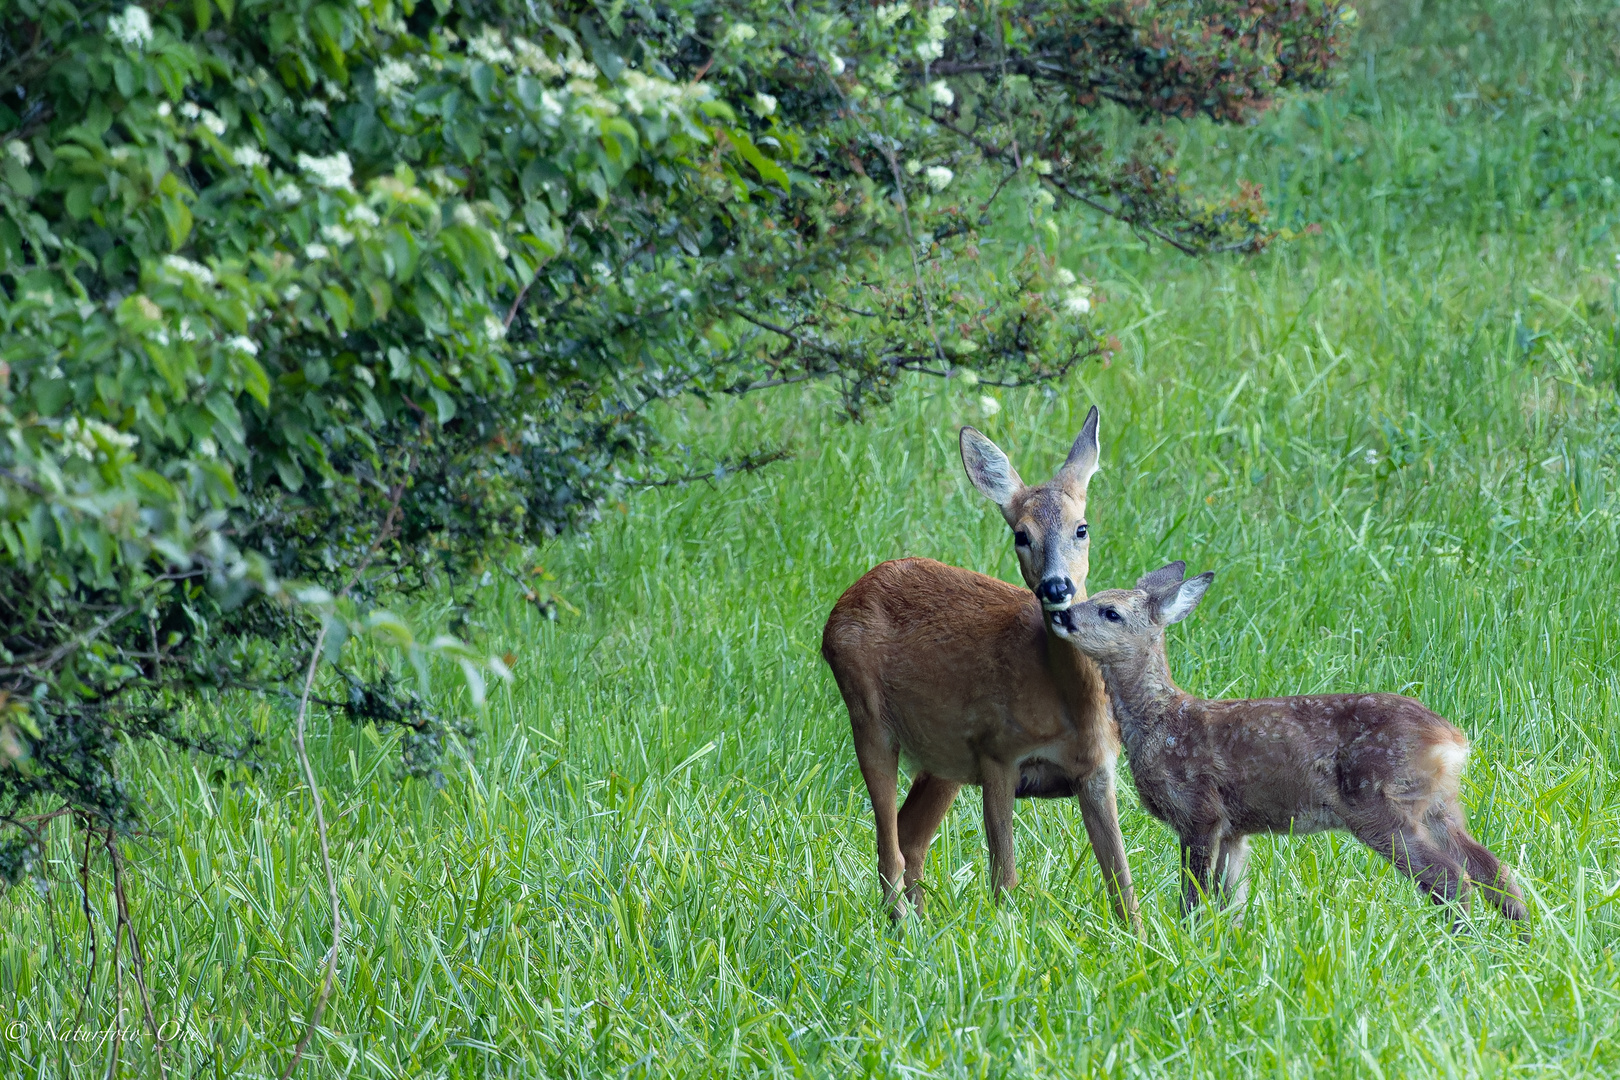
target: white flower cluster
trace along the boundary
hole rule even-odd
[[[316,261],[324,259],[328,257],[330,253],[329,249],[323,244],[317,243],[311,243],[306,245],[304,249],[306,257],[312,261]]]
[[[235,148],[232,152],[232,156],[237,166],[245,168],[255,168],[267,164],[268,157],[252,144],[244,144]]]
[[[957,8],[947,5],[939,5],[929,9],[926,16],[927,24],[926,36],[927,40],[916,47],[916,52],[919,58],[926,63],[943,56],[943,42],[947,35],[945,26],[958,12]]]
[[[301,191],[295,182],[288,181],[275,190],[274,197],[279,201],[289,205],[298,202],[301,197]]]
[[[150,17],[145,9],[135,4],[129,4],[121,14],[109,18],[107,25],[107,33],[110,38],[130,48],[141,49],[151,41],[153,33]]]
[[[548,79],[560,78],[564,73],[563,69],[537,45],[523,38],[514,38],[511,43],[519,65],[532,73]]]
[[[909,3],[897,2],[878,6],[874,12],[880,28],[885,30],[890,29],[904,18],[911,11]]]
[[[67,419],[62,425],[60,432],[64,447],[69,455],[80,457],[87,461],[94,461],[101,444],[124,449],[132,449],[138,442],[138,437],[132,433],[121,432],[100,421],[73,416]]]
[[[512,66],[516,60],[514,53],[505,43],[499,31],[492,27],[485,27],[481,33],[470,40],[467,47],[469,54],[492,65]]]
[[[235,351],[243,353],[249,356],[256,356],[260,350],[257,344],[247,337],[242,335],[237,335],[228,339],[225,344],[229,348]]]
[[[930,96],[934,103],[949,108],[954,102],[954,93],[944,80],[937,80],[929,86]]]
[[[172,254],[165,257],[163,263],[164,267],[176,274],[189,277],[204,285],[213,285],[215,281],[214,274],[208,267],[182,256]]]
[[[300,152],[297,161],[299,167],[310,173],[322,187],[340,190],[352,190],[353,165],[345,152],[340,152],[326,157],[317,157]]]
[[[201,125],[217,137],[223,136],[228,128],[225,122],[218,114],[210,110],[202,109],[198,111]]]
[[[354,238],[353,232],[344,226],[333,223],[321,225],[320,231],[323,238],[340,248],[345,246],[352,242]]]
[[[762,117],[773,115],[778,107],[778,100],[775,96],[762,92],[755,92],[753,106],[754,111]]]
[[[945,166],[929,166],[925,172],[926,182],[930,189],[936,192],[940,192],[950,185],[954,178],[954,172]]]
[[[413,84],[418,80],[418,73],[409,63],[392,57],[386,59],[374,69],[375,86],[378,97],[388,100],[395,100],[406,86]]]
[[[376,212],[365,204],[357,204],[349,210],[347,217],[350,223],[370,228],[376,228],[380,223],[380,219]]]
[[[651,109],[663,112],[668,105],[679,102],[687,93],[687,86],[648,76],[635,70],[627,70],[623,75],[625,103],[633,114],[640,115]]]
[[[492,315],[486,315],[484,322],[485,335],[492,342],[499,342],[505,339],[507,333],[507,329],[504,323]]]
[[[32,162],[32,154],[27,144],[18,139],[12,139],[5,144],[5,154],[24,168],[28,167]]]
[[[1061,303],[1065,311],[1074,316],[1084,316],[1090,312],[1092,291],[1089,286],[1078,283],[1074,274],[1066,268],[1060,268],[1053,277],[1060,288],[1064,290]]]

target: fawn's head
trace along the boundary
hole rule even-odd
[[[961,428],[960,445],[965,470],[977,490],[998,505],[1014,534],[1016,551],[1023,577],[1047,611],[1063,611],[1083,595],[1089,568],[1089,544],[1086,504],[1087,486],[1098,465],[1098,409],[1093,405],[1066,460],[1050,482],[1026,488],[1006,456],[992,441],[972,427]]]
[[[1185,580],[1185,563],[1178,560],[1139,578],[1134,589],[1105,590],[1083,602],[1075,604],[1051,621],[1055,633],[1100,663],[1123,663],[1141,659],[1162,648],[1164,628],[1187,617],[1203,598],[1215,574],[1208,572]]]

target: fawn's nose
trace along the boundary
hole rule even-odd
[[[1035,591],[1043,606],[1049,610],[1061,610],[1067,608],[1071,603],[1077,591],[1073,582],[1069,577],[1054,577],[1043,580]]]

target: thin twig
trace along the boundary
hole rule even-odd
[[[777,462],[790,458],[793,454],[790,450],[782,448],[747,455],[729,462],[723,460],[717,463],[716,469],[703,473],[693,473],[656,480],[631,480],[627,482],[632,487],[653,488],[679,486],[698,481],[713,483],[717,478],[717,474],[746,473],[757,471]]]
[[[327,883],[331,911],[332,939],[326,959],[322,985],[307,1026],[281,1076],[281,1080],[288,1080],[297,1067],[316,1030],[333,989],[342,928],[341,908],[331,856],[322,800],[307,749],[305,736],[309,703],[329,625],[324,619],[312,647],[295,727],[295,747],[298,759],[311,794],[323,867]],[[390,491],[391,505],[382,527],[338,597],[347,595],[360,578],[381,546],[393,533],[405,484],[401,481]]]
[[[314,1005],[309,1022],[290,1059],[280,1075],[281,1080],[287,1080],[296,1068],[318,1026],[335,981],[335,971],[341,935],[341,912],[338,892],[330,855],[321,797],[305,743],[306,720],[310,696],[329,626],[324,619],[312,649],[295,728],[295,749],[311,794],[323,866],[328,886],[332,924],[332,941],[326,957],[322,987]]]
[[[934,344],[937,358],[942,362],[948,364],[936,330],[928,294],[922,280],[909,208],[909,202],[905,194],[903,177],[892,149],[887,146],[879,146],[880,150],[885,157],[896,185],[896,194],[899,200],[907,236],[915,283],[925,316],[925,321]]]
[[[80,879],[82,894],[82,904],[89,936],[90,962],[86,971],[85,989],[80,1007],[80,1015],[90,999],[94,974],[99,962],[99,950],[92,909],[88,891],[91,848],[91,831],[89,819],[86,817],[81,820],[85,833],[85,847],[80,869]]]
[[[123,1014],[122,999],[122,971],[120,959],[120,948],[122,937],[122,924],[115,925],[114,946],[111,965],[114,975],[114,993],[113,1008],[114,1027],[105,1078],[109,1080],[115,1075],[121,1055],[121,1046],[123,1038],[122,1018]]]
[[[108,827],[103,841],[111,861],[119,927],[129,937],[134,964],[134,973],[141,999],[145,1020],[155,1040],[161,1075],[167,1080],[168,1074],[165,1053],[166,1043],[155,1020],[144,975],[144,955],[135,926],[130,916],[123,881],[123,861],[115,840],[113,829]]]
[[[1199,247],[1188,243],[1163,229],[1134,217],[1121,209],[1113,207],[1050,176],[1042,175],[1038,179],[1073,200],[1079,202],[1102,214],[1120,221],[1135,230],[1147,233],[1165,242],[1185,254],[1195,256],[1244,250],[1244,242],[1213,246]],[[1020,158],[1015,149],[1010,160],[1007,149],[985,141],[948,120],[908,102],[908,107],[971,143],[982,153],[1022,170]]]
[[[8,469],[0,467],[0,478],[6,479],[34,495],[43,497],[46,493],[43,488],[29,479]]]

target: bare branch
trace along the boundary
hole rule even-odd
[[[108,827],[102,840],[111,861],[119,931],[128,935],[134,962],[134,972],[147,1025],[155,1041],[161,1074],[166,1079],[168,1075],[165,1053],[166,1043],[155,1020],[145,979],[145,959],[136,928],[130,916],[124,887],[123,862],[112,828]]]
[[[654,488],[680,486],[699,481],[712,483],[726,474],[754,472],[793,456],[792,452],[784,447],[772,450],[750,453],[738,458],[720,461],[712,471],[704,473],[694,473],[655,480],[630,480],[629,485],[633,487]]]
[[[323,866],[327,883],[331,911],[332,939],[326,958],[322,984],[305,1031],[296,1046],[292,1056],[280,1075],[281,1080],[288,1080],[296,1068],[317,1028],[334,985],[336,964],[341,936],[341,908],[330,853],[321,797],[305,742],[306,722],[310,697],[328,628],[324,619],[312,649],[295,727],[294,745],[300,765],[311,794]]]

